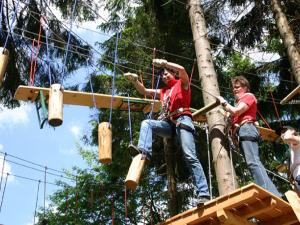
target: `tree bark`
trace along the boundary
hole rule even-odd
[[[174,148],[175,148],[172,138],[164,138],[164,148],[165,158],[167,169],[168,190],[168,193],[170,197],[170,201],[168,203],[169,207],[168,205],[169,212],[171,216],[177,215],[179,213],[178,196],[176,185],[175,174],[174,168],[175,168],[174,162],[175,162]]]
[[[205,106],[216,101],[215,97],[220,95],[219,87],[217,79],[217,75],[214,68],[211,52],[210,44],[207,37],[206,23],[204,17],[203,11],[200,5],[201,0],[188,0],[189,6],[189,14],[195,46],[198,67],[204,101]],[[213,164],[216,172],[219,194],[223,195],[233,191],[237,186],[234,168],[232,168],[230,159],[228,153],[227,137],[224,133],[225,127],[225,120],[220,110],[220,105],[206,114],[208,125],[209,127],[211,144],[213,159]]]
[[[275,17],[276,23],[285,47],[287,48],[287,52],[292,72],[298,84],[300,84],[300,56],[299,49],[296,44],[296,40],[292,31],[290,27],[287,19],[281,8],[280,2],[277,0],[271,0],[271,4],[273,12]]]

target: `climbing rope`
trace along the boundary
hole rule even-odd
[[[156,89],[153,99],[153,101],[156,99],[157,93],[158,88],[161,75],[161,73],[159,73],[158,78],[156,84],[155,91]],[[151,108],[151,110],[148,117],[149,117],[150,121],[152,119],[152,115],[154,107],[154,103],[152,103]],[[149,125],[146,133],[145,139],[147,139],[149,130],[150,128],[150,127]],[[146,141],[144,143],[144,148],[142,149],[145,149]],[[143,153],[144,155],[144,152]]]
[[[194,72],[196,63],[196,59],[194,59],[193,65],[190,77],[189,81],[189,85],[191,85],[192,79]]]
[[[2,16],[3,12],[4,0],[1,0],[1,4],[0,8],[1,6],[0,11],[0,31],[2,31]]]
[[[257,112],[263,121],[269,129],[272,129],[266,120],[257,108]]]
[[[272,91],[270,91],[270,93],[274,107],[277,118],[280,124],[280,127],[282,127],[281,119],[280,118],[278,108],[276,105]]]
[[[109,124],[111,124],[112,118],[112,108],[113,100],[115,93],[115,86],[116,70],[116,65],[118,62],[118,44],[119,36],[119,32],[117,32],[116,35],[116,39],[114,55],[113,73],[112,88],[111,96],[112,94],[110,105],[110,111],[109,120]]]
[[[97,105],[95,96],[92,83],[92,72],[89,77],[89,82],[92,95],[93,105],[94,108],[97,109]],[[88,64],[88,60],[90,59],[87,59],[86,63],[87,69],[87,73],[89,74]],[[100,122],[99,116],[97,117],[98,125]]]
[[[63,79],[65,74],[65,69],[67,65],[68,48],[69,48],[71,36],[72,29],[74,16],[77,2],[77,0],[75,0],[72,11],[71,15],[70,24],[70,30],[68,34],[68,37],[67,44],[64,57],[64,61],[62,75],[62,79],[61,83],[63,83]]]
[[[38,202],[39,190],[41,181],[39,179],[38,184],[37,193],[36,197],[36,201],[34,214],[33,225],[35,225],[35,221],[37,210]]]
[[[12,27],[16,19],[18,11],[20,0],[17,1],[17,7],[16,5],[15,11],[13,16],[12,21],[9,27],[9,31],[11,36],[12,36]],[[4,52],[4,51],[7,47],[8,40],[9,36],[9,34],[7,34],[5,42],[3,49],[3,54]],[[2,18],[2,13],[1,16]]]
[[[41,44],[40,43],[41,32],[42,28],[42,24],[40,24],[40,26],[38,36],[38,41],[37,41],[34,39],[33,38],[32,47],[31,61],[30,72],[30,77],[29,84],[30,86],[34,86],[35,75],[37,66],[37,60],[40,47]],[[35,43],[37,43],[37,46],[35,46]]]
[[[210,199],[212,199],[212,178],[211,165],[210,161],[211,162],[210,150],[209,139],[209,129],[207,124],[205,127],[206,136],[207,146],[208,162],[208,167],[209,185],[210,195]]]
[[[133,143],[132,133],[131,118],[130,103],[130,98],[128,93],[128,113],[129,127],[130,142],[131,146]]]
[[[125,225],[127,225],[128,217],[127,201],[127,188],[125,184],[124,196],[124,200],[125,212]]]
[[[4,197],[6,189],[8,177],[8,176],[11,174],[7,173],[5,181],[5,183],[2,195],[0,208],[0,212],[1,212],[4,199]]]
[[[4,168],[6,159],[7,153],[5,153],[3,159],[2,167],[1,172],[0,187],[0,192],[1,190],[2,182],[3,178]]]
[[[152,64],[152,79],[151,86],[153,90],[154,88],[154,78],[155,74],[154,70],[155,68],[153,62]],[[153,59],[155,59],[156,55],[156,48],[153,48]]]
[[[47,166],[45,167],[44,178],[44,215],[43,213],[44,217],[45,219],[46,209],[46,190],[47,176]]]
[[[46,60],[48,67],[48,77],[50,86],[52,85],[51,72],[51,64],[50,60],[49,43],[49,26],[48,26],[46,17],[41,17],[40,21],[45,33],[46,44],[46,48],[47,56]]]

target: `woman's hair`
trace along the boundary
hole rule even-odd
[[[243,76],[236,76],[232,78],[231,77],[231,82],[233,87],[236,83],[238,83],[243,87],[247,87],[247,91],[250,92],[250,85],[248,80]]]

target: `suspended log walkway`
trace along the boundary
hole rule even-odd
[[[95,102],[97,108],[110,108],[111,101],[112,95],[100,94],[96,93],[80,92],[76,91],[64,90],[63,93],[63,102],[64,104],[94,107],[94,98]],[[20,85],[17,90],[14,97],[17,100],[28,101],[32,101],[32,102],[36,101],[39,95],[40,91],[41,91],[47,100],[49,97],[49,88],[38,87],[28,86],[24,86]],[[150,112],[152,108],[153,103],[153,112],[158,112],[160,109],[160,102],[157,100],[145,99],[139,98],[135,98],[129,97],[130,106],[130,110],[135,111],[139,111]],[[115,109],[128,110],[128,97],[120,96],[113,96],[112,108]]]
[[[205,203],[203,207],[199,208],[196,207],[175,216],[159,224],[160,225],[219,225],[223,224],[230,225],[251,225],[255,224],[264,225],[293,225],[300,224],[290,204],[282,199],[274,195],[255,184],[252,183],[231,193],[217,198]]]

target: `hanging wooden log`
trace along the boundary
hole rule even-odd
[[[108,122],[103,122],[98,125],[98,143],[99,157],[99,161],[104,164],[108,164],[112,162],[112,125]]]
[[[50,88],[49,96],[48,109],[48,123],[52,126],[56,127],[61,125],[63,121],[63,87],[59,84],[52,84]]]
[[[137,154],[133,159],[128,172],[127,176],[125,180],[125,186],[129,189],[134,189],[136,188],[138,184],[145,164],[146,158],[143,159],[143,155],[141,154]]]
[[[7,49],[0,47],[0,85],[1,87],[2,83],[6,70],[7,65],[9,60],[9,51]]]

